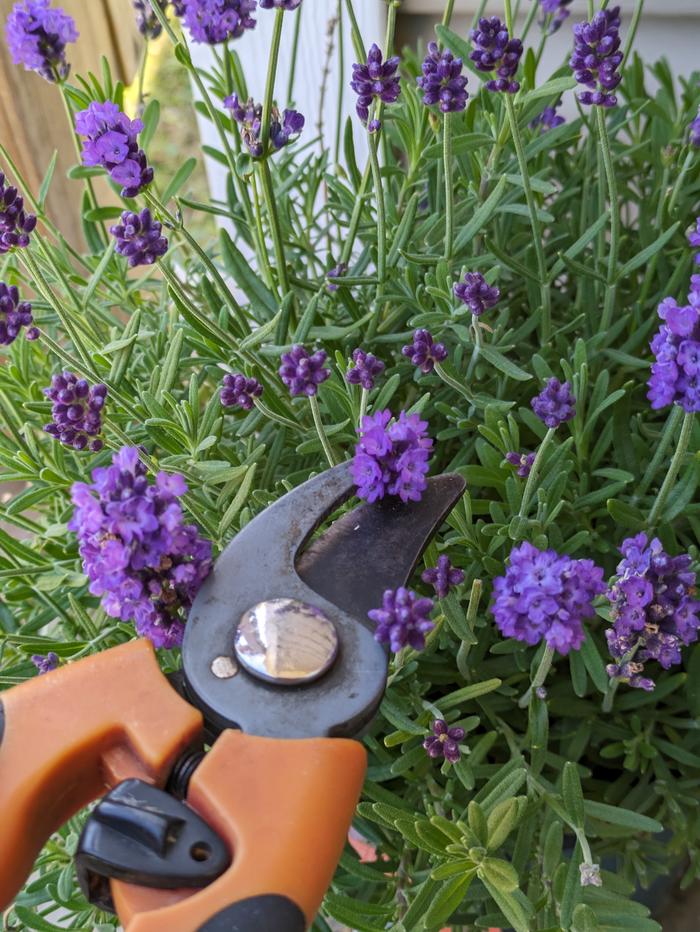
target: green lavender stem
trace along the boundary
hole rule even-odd
[[[377,134],[368,134],[369,154],[375,197],[377,217],[377,275],[378,279],[377,290],[377,300],[381,299],[386,275],[386,219],[384,193],[378,157],[378,141]]]
[[[617,287],[616,278],[620,233],[620,217],[617,184],[610,143],[605,117],[604,108],[596,106],[596,116],[598,133],[606,177],[610,207],[610,242],[608,258],[607,280],[604,304],[600,327],[600,331],[604,333],[608,330],[612,322]]]
[[[557,428],[549,428],[539,447],[524,489],[518,516],[522,518],[526,517],[528,512],[530,501],[537,484],[544,459],[544,455],[554,436]]]
[[[691,436],[694,423],[694,412],[684,414],[679,441],[665,478],[649,515],[648,525],[651,529],[658,523],[662,510],[668,497],[671,492],[687,451]]]
[[[276,8],[268,64],[265,92],[262,108],[261,127],[261,138],[263,149],[263,157],[270,153],[270,126],[276,75],[278,65],[280,45],[285,12],[283,8]]]
[[[443,127],[443,154],[445,189],[445,233],[444,256],[447,263],[451,263],[454,241],[454,191],[452,177],[452,162],[453,158],[452,145],[452,113],[445,113]]]
[[[309,400],[315,427],[323,448],[325,455],[330,467],[334,467],[337,463],[336,459],[327,437],[322,421],[318,400],[316,395],[311,395]]]
[[[269,219],[277,268],[277,275],[282,296],[286,295],[290,290],[282,232],[277,209],[268,159],[262,159],[259,163],[260,177],[264,199]]]
[[[359,417],[359,423],[361,424],[363,419],[366,414],[368,404],[369,392],[367,389],[362,388],[361,395]]]
[[[442,21],[442,25],[449,29],[451,21],[455,4],[455,0],[447,0],[443,14]]]
[[[656,445],[655,451],[653,456],[636,491],[638,498],[644,495],[651,484],[661,464],[678,425],[681,420],[683,412],[679,405],[673,405],[662,434],[661,438]]]
[[[505,104],[525,193],[527,207],[530,218],[536,256],[541,292],[542,311],[541,328],[541,337],[543,344],[549,340],[551,331],[551,295],[544,252],[541,226],[537,211],[537,207],[529,177],[525,153],[511,94],[505,92]]]
[[[519,708],[524,708],[529,704],[532,694],[543,685],[551,668],[554,656],[554,649],[546,645],[541,661],[528,689],[518,702]]]
[[[629,57],[632,51],[636,34],[642,14],[644,6],[644,0],[637,0],[629,30],[628,30],[623,60],[620,65],[620,72],[623,74]]]

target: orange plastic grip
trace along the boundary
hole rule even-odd
[[[179,697],[163,676],[150,643],[141,639],[91,656],[31,680],[0,694],[4,715],[4,731],[0,745],[0,812],[3,818],[0,839],[0,909],[9,905],[29,873],[43,844],[71,815],[126,777],[133,776],[159,784],[165,781],[176,758],[202,731],[202,715]]]
[[[186,801],[229,843],[233,862],[224,874],[203,890],[162,891],[111,881],[112,894],[125,932],[194,932],[227,906],[265,893],[286,896],[301,909],[310,925],[329,885],[345,843],[366,770],[366,754],[360,743],[343,739],[280,740],[257,737],[226,730],[192,776]]]

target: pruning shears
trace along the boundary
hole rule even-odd
[[[166,678],[148,641],[136,640],[70,664],[3,692],[0,722],[0,810],[4,819],[0,858],[0,905],[7,908],[25,880],[44,842],[76,811],[102,796],[84,826],[75,857],[80,885],[91,903],[116,912],[127,932],[304,932],[314,919],[342,852],[364,778],[367,755],[357,737],[367,729],[380,704],[387,683],[387,653],[375,639],[366,612],[380,604],[384,590],[406,584],[425,546],[463,492],[464,480],[454,474],[431,478],[420,502],[385,501],[356,506],[314,538],[315,531],[350,497],[354,488],[348,463],[324,471],[276,501],[245,526],[220,556],[192,606],[182,649],[182,670]]]

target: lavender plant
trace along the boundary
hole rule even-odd
[[[152,638],[165,671],[175,670],[188,609],[213,560],[234,534],[271,502],[329,464],[351,459],[359,499],[420,499],[429,473],[459,472],[468,486],[408,587],[387,592],[369,616],[391,656],[388,690],[365,744],[371,764],[354,828],[378,860],[363,864],[349,843],[314,929],[348,928],[368,932],[500,927],[527,930],[660,929],[645,904],[659,877],[690,884],[700,875],[700,767],[698,626],[700,280],[697,275],[700,74],[674,77],[667,61],[643,62],[632,48],[642,0],[628,29],[610,4],[533,1],[521,34],[511,6],[463,31],[452,27],[451,0],[428,48],[395,50],[396,1],[388,2],[385,36],[360,35],[351,0],[337,4],[351,31],[357,64],[342,61],[345,92],[355,91],[356,117],[337,126],[338,150],[322,149],[278,73],[279,48],[312,11],[304,0],[151,0],[133,5],[144,33],[165,42],[198,91],[198,107],[221,141],[207,153],[229,171],[225,198],[202,201],[190,193],[194,158],[170,170],[148,156],[166,100],[131,103],[105,63],[100,76],[68,74],[75,24],[49,0],[20,0],[7,20],[7,40],[15,60],[55,83],[79,142],[70,178],[82,201],[85,244],[69,242],[46,206],[54,168],[35,191],[0,145],[0,467],[3,492],[0,504],[0,684],[6,688],[138,635]],[[52,838],[6,921],[7,929],[113,929],[117,921],[85,903],[70,865],[82,814]],[[259,105],[250,99],[236,50],[265,16],[273,22],[266,89]],[[570,53],[553,74],[543,73],[540,50],[555,30],[570,37]],[[212,69],[196,69],[189,42],[215,45]],[[191,231],[200,215],[220,224],[210,242]],[[91,185],[97,175],[106,177],[114,197],[102,204]],[[355,133],[367,133],[367,165],[358,158]]]

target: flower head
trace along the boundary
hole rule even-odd
[[[462,74],[463,60],[455,57],[449,49],[441,50],[435,42],[429,42],[428,52],[422,64],[422,76],[417,78],[417,85],[423,90],[423,103],[427,106],[438,104],[442,112],[462,112],[466,107],[468,96],[466,89],[467,77]]]
[[[82,154],[83,164],[87,166],[102,166],[116,183],[122,185],[122,197],[134,197],[150,184],[153,179],[153,169],[148,166],[145,153],[138,146],[138,134],[144,129],[141,119],[132,120],[111,101],[102,102],[94,101],[87,108],[76,115],[76,132],[84,138]]]
[[[256,8],[256,0],[181,0],[182,13],[178,13],[182,18],[194,41],[213,45],[241,37],[246,30],[254,28],[257,21],[252,16]]]
[[[663,322],[650,344],[655,360],[651,367],[647,396],[654,410],[673,404],[678,404],[688,413],[700,411],[700,297],[692,283],[687,305],[679,306],[673,298],[667,298],[659,304],[658,313]]]
[[[625,680],[631,686],[649,691],[654,688],[653,680],[643,675],[645,662],[656,660],[664,670],[681,662],[681,647],[697,641],[700,624],[700,603],[695,594],[696,575],[691,569],[691,557],[686,554],[671,558],[657,538],[650,539],[644,532],[624,540],[620,548],[622,559],[617,567],[616,576],[606,594],[610,601],[612,626],[606,633],[610,653],[616,662],[608,666],[607,671],[612,678]]]
[[[455,586],[460,585],[464,582],[465,575],[463,570],[452,566],[450,559],[445,553],[439,556],[436,566],[427,568],[421,575],[422,581],[433,586],[436,595],[438,599],[444,599],[448,594],[451,588]]]
[[[382,607],[368,611],[369,618],[377,624],[375,639],[381,643],[388,643],[392,652],[397,652],[408,645],[416,650],[422,650],[425,645],[425,634],[433,628],[434,624],[428,617],[433,608],[433,603],[431,599],[418,596],[415,592],[404,587],[393,590],[385,590],[383,597]]]
[[[700,110],[695,118],[691,122],[689,126],[689,138],[691,145],[697,148],[700,148]]]
[[[144,37],[151,39],[157,38],[162,33],[162,26],[156,14],[150,4],[149,0],[132,0],[133,5],[136,15],[137,28]],[[157,0],[158,5],[163,12],[166,10],[169,0]]]
[[[121,222],[109,229],[116,240],[116,252],[127,258],[130,268],[142,265],[150,265],[165,254],[168,248],[168,239],[162,235],[162,224],[153,219],[149,209],[145,208],[139,213],[124,211],[121,216]]]
[[[443,719],[435,719],[431,725],[432,734],[424,740],[423,745],[429,756],[434,759],[443,758],[454,765],[461,757],[459,743],[464,739],[465,731],[462,727],[449,727]]]
[[[402,347],[402,354],[410,358],[411,362],[424,373],[428,373],[433,370],[435,364],[444,361],[449,353],[443,343],[435,343],[431,333],[425,329],[416,329],[413,335],[413,343]]]
[[[536,453],[530,452],[520,453],[513,451],[506,453],[505,459],[512,465],[517,467],[517,475],[522,478],[528,478],[536,457]]]
[[[551,34],[558,30],[571,13],[568,7],[573,0],[540,0],[542,16],[539,24]]]
[[[576,400],[573,396],[569,382],[560,383],[557,378],[550,378],[541,393],[531,400],[531,407],[538,418],[549,428],[556,428],[563,422],[573,419],[576,413]]]
[[[252,157],[259,158],[264,154],[264,147],[261,139],[262,123],[262,104],[255,104],[251,97],[244,105],[235,93],[224,100],[224,105],[228,108],[239,125],[241,138]],[[278,151],[297,138],[304,127],[305,119],[303,115],[295,110],[285,109],[281,115],[277,107],[273,106],[271,112],[269,138],[273,151]]]
[[[616,106],[617,98],[612,92],[622,80],[618,70],[623,58],[619,33],[620,21],[620,7],[613,7],[597,12],[590,22],[577,23],[574,27],[574,50],[569,63],[577,82],[590,89],[580,94],[578,99],[583,104],[600,106],[608,108]]]
[[[385,364],[371,353],[367,353],[360,348],[356,348],[352,354],[352,362],[346,373],[346,378],[349,384],[359,384],[365,389],[369,391],[374,387],[375,379],[385,370]]]
[[[55,652],[51,651],[46,655],[35,654],[31,656],[31,662],[33,663],[39,674],[44,674],[55,670],[59,665],[59,657]]]
[[[469,272],[464,275],[463,281],[455,283],[453,290],[456,297],[469,308],[474,316],[481,316],[486,310],[495,306],[500,298],[500,290],[495,286],[489,286],[481,272]]]
[[[290,352],[281,355],[281,364],[278,371],[283,382],[288,388],[292,396],[304,395],[311,396],[316,395],[319,385],[330,377],[330,369],[323,367],[327,356],[325,351],[321,350],[311,353],[301,345],[295,343]]]
[[[4,173],[0,172],[0,256],[15,248],[23,248],[29,245],[31,232],[35,229],[37,221],[36,216],[25,211],[23,198],[18,193],[17,188],[7,184]]]
[[[196,527],[185,523],[180,498],[188,490],[182,475],[159,472],[151,484],[136,447],[124,447],[113,455],[112,465],[92,470],[92,484],[74,483],[71,497],[76,509],[67,527],[77,533],[84,571],[88,577],[90,593],[101,597],[102,607],[112,617],[134,622],[138,635],[150,638],[154,646],[170,648],[181,644],[185,618],[199,587],[210,571],[212,563],[211,544],[200,536]]]
[[[691,246],[695,248],[700,248],[700,218],[697,218],[695,228],[690,231],[688,235],[688,240]],[[696,263],[700,265],[700,254],[696,258]]]
[[[237,407],[247,411],[252,409],[254,402],[254,398],[262,396],[263,387],[257,379],[247,377],[240,373],[229,373],[224,376],[220,396],[221,404],[226,407]]]
[[[383,61],[381,49],[374,43],[369,50],[366,64],[355,63],[352,67],[353,75],[350,85],[358,96],[356,111],[363,123],[367,123],[369,116],[369,108],[376,99],[386,103],[392,103],[396,101],[400,93],[400,83],[397,71],[400,59],[397,55]]]
[[[271,9],[273,8],[282,9],[286,11],[293,11],[301,4],[301,0],[259,0],[259,4],[262,9]]]
[[[486,88],[491,91],[515,93],[519,90],[519,82],[512,80],[518,69],[523,50],[522,42],[518,39],[511,39],[506,27],[499,17],[480,18],[477,28],[472,30],[470,35],[474,48],[470,56],[478,71],[487,72],[496,72],[496,77],[486,82]]]
[[[49,0],[19,0],[13,6],[6,23],[6,35],[8,47],[15,64],[22,64],[26,70],[33,70],[49,81],[64,80],[68,75],[70,69],[65,57],[66,44],[77,41],[78,33],[73,18],[59,7],[52,8]]]
[[[553,106],[545,107],[541,113],[530,122],[530,127],[534,129],[540,128],[542,133],[565,123],[565,118],[556,112],[561,103],[561,99]]]
[[[8,345],[14,342],[24,326],[28,328],[25,332],[26,339],[33,339],[39,334],[33,326],[32,305],[26,301],[20,301],[18,288],[0,281],[0,345]]]
[[[427,485],[426,479],[433,442],[427,435],[427,422],[420,420],[419,416],[401,411],[398,419],[392,420],[391,411],[385,410],[363,417],[358,433],[360,438],[355,450],[352,466],[352,474],[357,487],[357,496],[373,503],[387,495],[400,497],[402,501],[419,501]]]
[[[605,589],[602,569],[589,560],[576,560],[551,550],[541,551],[527,541],[512,549],[505,575],[494,579],[494,601],[491,607],[497,626],[504,636],[511,637],[534,646],[544,639],[548,646],[563,654],[579,649],[584,639],[583,619],[594,616],[593,599]]]
[[[52,422],[45,426],[44,430],[62,443],[79,451],[88,448],[94,453],[103,448],[103,442],[99,437],[102,427],[102,412],[108,392],[107,386],[101,383],[92,386],[84,379],[79,378],[71,371],[65,371],[52,377],[51,386],[42,390],[52,403]]]

